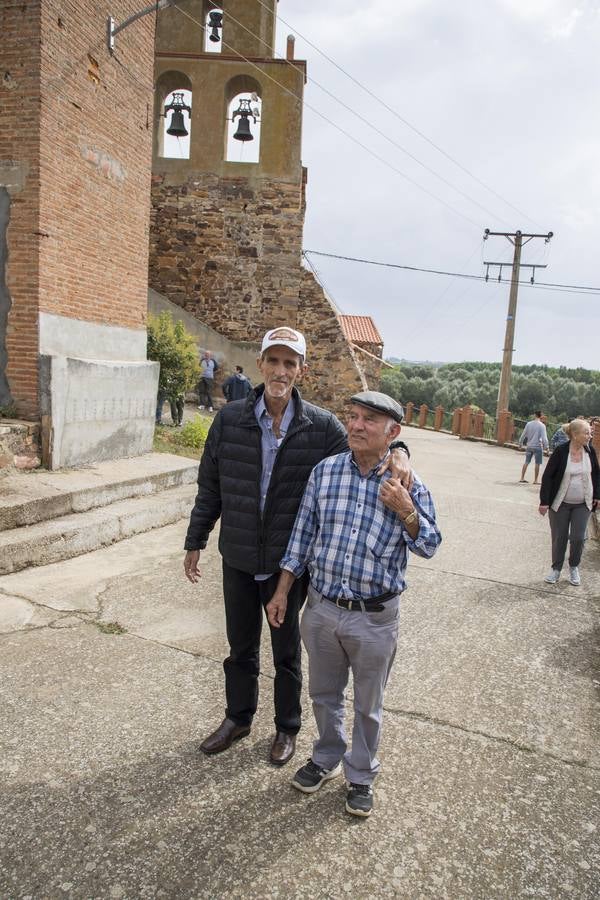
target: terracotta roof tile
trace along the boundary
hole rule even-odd
[[[359,344],[362,343],[370,343],[383,345],[383,341],[371,316],[345,315],[340,315],[339,318],[345,335],[348,341]]]

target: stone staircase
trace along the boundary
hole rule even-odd
[[[142,457],[103,462],[85,469],[51,472],[11,473],[0,479],[0,575],[10,574],[31,566],[44,566],[92,551],[140,533],[170,524],[189,514],[194,498],[198,464],[192,460],[173,455],[153,453]]]

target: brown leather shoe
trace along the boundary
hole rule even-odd
[[[272,742],[270,753],[270,762],[277,766],[283,766],[292,758],[295,752],[296,736],[278,731],[275,735]]]
[[[239,726],[230,719],[225,718],[218,728],[211,734],[199,745],[199,749],[206,754],[214,754],[222,752],[228,749],[234,741],[238,740],[250,734],[250,726]]]

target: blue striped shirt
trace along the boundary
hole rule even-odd
[[[280,566],[299,577],[308,566],[312,585],[320,593],[328,597],[368,599],[390,591],[400,593],[404,590],[408,550],[426,558],[431,558],[442,540],[435,519],[435,508],[429,491],[415,474],[411,497],[419,518],[419,531],[414,541],[397,514],[386,507],[379,498],[380,485],[391,476],[387,471],[381,476],[377,475],[380,462],[363,477],[349,451],[328,458],[316,465],[309,478],[286,551]]]

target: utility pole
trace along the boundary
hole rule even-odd
[[[507,315],[501,375],[497,402],[496,417],[497,422],[501,411],[509,409],[509,398],[512,367],[512,355],[514,351],[514,338],[520,268],[532,268],[531,282],[533,285],[536,268],[547,268],[543,265],[521,264],[521,257],[522,247],[531,240],[535,238],[543,238],[547,244],[553,236],[552,231],[545,234],[525,234],[518,230],[514,233],[495,232],[485,229],[484,240],[491,236],[499,236],[507,238],[514,248],[508,311]],[[502,270],[508,263],[493,262],[483,261],[486,266],[486,282],[489,277],[489,266],[499,266],[498,282],[502,280]]]

